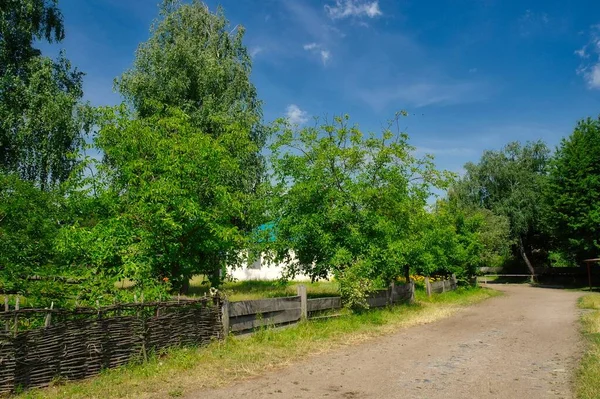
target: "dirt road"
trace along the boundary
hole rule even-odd
[[[300,362],[295,366],[217,390],[199,392],[189,398],[233,399],[280,398],[451,398],[513,398],[524,399],[547,398],[572,398],[571,389],[572,373],[580,353],[576,301],[580,293],[523,286],[498,286],[506,295],[494,298],[460,312],[445,320],[400,331],[396,334]]]

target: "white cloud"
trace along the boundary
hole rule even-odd
[[[600,25],[595,25],[591,27],[590,38],[587,44],[580,49],[573,52],[582,59],[581,64],[576,70],[577,74],[581,75],[590,89],[600,89]]]
[[[600,89],[600,63],[596,63],[598,64],[593,65],[590,70],[586,73],[586,80],[588,84],[589,87],[595,89]]]
[[[249,53],[251,57],[251,58],[255,58],[258,54],[264,51],[264,49],[263,48],[259,46],[255,46],[250,49]]]
[[[378,1],[350,0],[335,0],[335,5],[331,6],[329,5],[325,5],[325,9],[328,15],[332,19],[342,19],[350,17],[362,17],[364,16],[372,18],[382,15],[382,11],[380,10]]]
[[[574,53],[580,57],[583,58],[588,58],[589,56],[586,51],[586,46],[585,46],[580,49],[575,51]]]
[[[481,101],[488,97],[490,91],[486,84],[477,82],[460,81],[443,83],[439,82],[417,82],[399,85],[389,85],[361,90],[357,93],[359,97],[370,105],[373,109],[382,109],[392,104],[397,108],[401,109],[407,106],[418,108],[433,105],[443,106],[474,102]]]
[[[306,111],[301,110],[298,106],[294,104],[290,104],[286,109],[286,117],[290,123],[300,125],[306,123],[308,120],[308,116]]]
[[[310,43],[303,45],[304,50],[308,51],[314,54],[318,54],[320,57],[324,65],[328,65],[327,64],[331,57],[331,53],[328,49],[322,48],[324,47],[320,44],[316,43],[312,42],[314,43]]]

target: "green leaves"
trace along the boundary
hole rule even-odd
[[[366,279],[388,281],[400,275],[410,258],[410,242],[420,227],[420,221],[424,214],[424,208],[433,188],[443,186],[446,180],[443,174],[437,171],[429,158],[421,159],[415,158],[404,134],[387,129],[379,137],[373,134],[366,136],[355,126],[348,125],[349,117],[336,117],[332,122],[297,130],[284,121],[278,121],[277,128],[279,133],[271,146],[273,174],[270,179],[275,183],[271,197],[271,214],[275,222],[276,242],[271,246],[279,260],[290,260],[292,252],[298,260],[287,264],[291,275],[302,272],[314,278],[325,277],[331,273],[338,274],[359,263],[370,265],[359,269],[367,272]]]
[[[162,112],[167,108],[178,108],[190,117],[190,124],[205,134],[217,139],[224,134],[230,141],[224,144],[237,153],[236,157],[242,160],[244,166],[236,178],[248,193],[255,191],[264,176],[264,160],[260,152],[264,145],[268,133],[261,124],[262,114],[261,103],[258,99],[256,89],[250,80],[251,61],[243,42],[244,30],[241,26],[231,28],[220,7],[214,15],[200,0],[188,2],[165,0],[162,5],[159,17],[152,26],[150,39],[138,48],[133,67],[122,75],[116,82],[116,87],[137,112],[137,116],[142,118],[151,117]],[[235,125],[237,130],[250,137],[250,141],[242,139],[246,146],[242,148],[225,129]]]
[[[106,160],[96,169],[99,202],[112,202],[109,214],[92,225],[64,231],[64,254],[74,262],[99,268],[106,278],[114,281],[125,278],[137,283],[139,289],[168,278],[175,288],[181,288],[193,274],[213,275],[226,265],[238,264],[241,251],[248,248],[245,225],[255,225],[253,208],[258,198],[245,193],[237,183],[237,175],[242,172],[243,161],[236,157],[230,146],[234,140],[239,147],[253,148],[249,136],[239,131],[239,126],[223,127],[223,134],[217,139],[198,130],[185,113],[176,109],[149,118],[135,119],[123,108],[117,110],[105,109],[96,142],[97,147],[103,151]]]
[[[557,150],[551,166],[551,183],[548,197],[551,205],[553,224],[561,249],[579,261],[589,258],[596,258],[600,250],[598,235],[600,220],[600,119],[588,119],[579,121],[571,136],[563,140]]]
[[[465,165],[466,174],[453,188],[453,193],[460,202],[468,206],[477,206],[490,210],[496,215],[505,216],[510,222],[511,239],[515,244],[519,244],[525,262],[531,270],[533,268],[525,251],[537,252],[547,244],[542,236],[548,232],[545,223],[547,212],[544,194],[548,182],[547,169],[549,158],[549,150],[543,142],[539,141],[522,145],[517,142],[509,143],[501,151],[485,151],[478,164],[469,163]]]
[[[35,183],[43,190],[49,190],[57,184],[65,181],[76,164],[76,154],[83,142],[81,133],[92,124],[88,119],[89,113],[80,102],[82,95],[82,73],[73,68],[62,52],[56,61],[42,56],[40,51],[33,47],[35,40],[60,41],[64,38],[62,17],[55,0],[5,0],[0,5],[0,147],[0,167],[6,172],[17,173],[24,179]]]

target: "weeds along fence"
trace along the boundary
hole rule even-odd
[[[103,369],[117,367],[131,362],[144,360],[152,352],[177,345],[201,345],[223,337],[221,316],[222,300],[217,297],[196,300],[124,304],[99,308],[77,308],[73,310],[19,308],[17,300],[14,308],[10,308],[6,299],[4,310],[0,315],[0,394],[10,393],[19,388],[41,387],[49,385],[55,379],[77,380],[96,375]]]

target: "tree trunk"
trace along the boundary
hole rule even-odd
[[[519,248],[521,256],[525,262],[529,270],[532,277],[531,278],[531,282],[534,282],[535,271],[530,261],[527,256],[523,242],[522,238],[523,237],[519,236]]]
[[[409,284],[410,282],[410,267],[409,265],[405,265],[404,268],[405,277],[406,281],[406,284]]]
[[[188,278],[183,278],[179,291],[179,293],[183,295],[187,295],[189,293],[190,283],[190,279]]]

